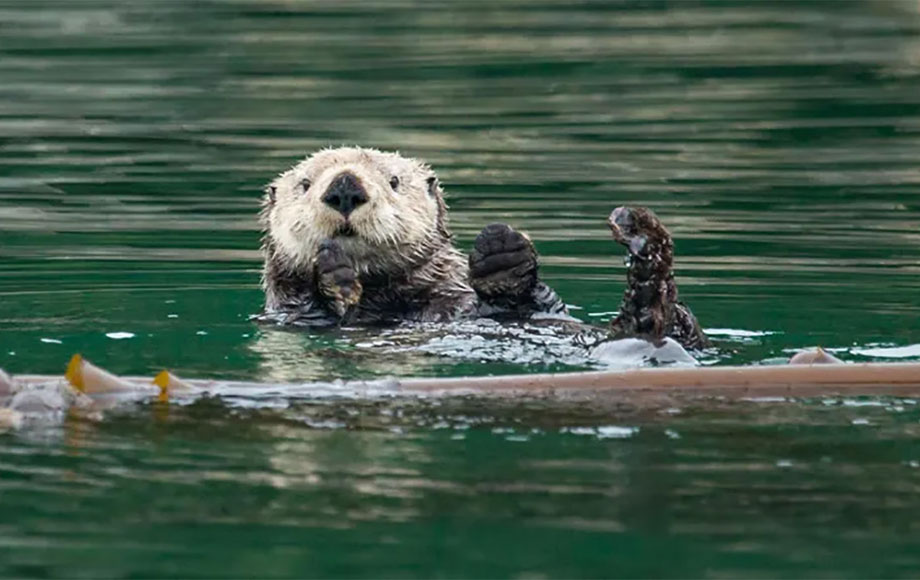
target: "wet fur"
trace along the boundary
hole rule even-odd
[[[315,326],[355,323],[448,321],[464,317],[506,317],[525,319],[536,313],[567,315],[566,305],[551,288],[539,280],[537,255],[530,238],[503,224],[490,224],[478,235],[469,260],[453,246],[443,191],[429,165],[392,153],[357,147],[321,150],[280,175],[267,187],[260,216],[264,262],[262,284],[265,294],[265,311],[258,319],[284,324]],[[689,348],[703,348],[709,343],[689,309],[678,301],[672,270],[673,246],[669,233],[651,212],[642,208],[620,208],[613,213],[627,209],[635,227],[627,239],[612,225],[615,238],[631,251],[627,288],[619,315],[610,326],[615,338],[639,336],[657,343],[668,335]],[[352,174],[367,194],[367,200],[345,215],[322,202],[323,194],[344,171]]]
[[[426,164],[394,154],[360,148],[339,148],[317,152],[277,178],[267,188],[259,218],[264,232],[262,247],[264,262],[262,285],[266,295],[265,310],[287,312],[287,322],[335,323],[335,316],[326,307],[328,302],[318,290],[315,269],[315,258],[323,241],[334,239],[349,257],[363,287],[360,304],[352,316],[352,321],[371,322],[393,319],[429,321],[450,319],[471,308],[476,296],[468,281],[469,270],[466,257],[454,248],[447,222],[447,208],[436,175]],[[343,171],[350,171],[358,177],[368,192],[369,202],[355,210],[347,220],[318,200],[333,179]],[[400,181],[395,191],[389,184],[394,177]],[[340,235],[348,227],[355,233],[350,236]]]
[[[611,323],[613,338],[642,337],[655,344],[667,337],[671,337],[687,348],[698,349],[708,347],[710,343],[690,309],[678,300],[678,291],[673,272],[673,241],[671,235],[655,214],[646,208],[622,207],[612,211],[608,222],[615,240],[626,247],[629,253],[628,259],[627,284],[618,315]]]

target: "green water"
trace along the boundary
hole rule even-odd
[[[542,255],[544,275],[584,320],[605,322],[617,308],[625,271],[603,222],[610,208],[627,203],[653,206],[675,234],[681,293],[706,328],[746,332],[716,333],[719,363],[754,363],[788,357],[789,350],[821,343],[848,360],[883,360],[872,348],[904,347],[917,360],[920,327],[920,7],[915,0],[823,2],[397,2],[0,0],[0,366],[12,372],[59,373],[74,351],[117,373],[150,374],[167,365],[183,376],[288,380],[545,371],[555,365],[359,350],[345,336],[261,330],[246,319],[260,308],[257,208],[261,185],[315,148],[343,143],[375,146],[425,158],[438,171],[449,195],[453,230],[464,249],[486,223],[503,220],[530,233]],[[421,401],[279,397],[270,400],[228,396],[165,411],[142,404],[110,413],[101,421],[75,420],[0,438],[0,575],[48,577],[253,576],[916,576],[920,571],[917,536],[920,412],[914,401],[681,402],[663,408],[465,400]]]

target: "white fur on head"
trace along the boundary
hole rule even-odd
[[[360,270],[372,269],[373,264],[390,256],[413,253],[434,240],[442,232],[443,204],[434,172],[422,162],[393,153],[358,147],[345,147],[318,151],[279,176],[269,185],[261,218],[266,235],[276,250],[295,268],[306,267],[316,254],[322,241],[331,238],[338,240]],[[347,219],[340,213],[323,202],[322,198],[330,184],[342,173],[351,172],[366,190],[368,201],[354,209]],[[356,235],[344,236],[338,234],[347,222]],[[399,180],[395,190],[391,184],[394,177]]]

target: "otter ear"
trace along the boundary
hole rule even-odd
[[[428,194],[431,196],[436,196],[438,192],[438,188],[439,184],[437,177],[433,176],[426,179]]]
[[[269,185],[265,187],[264,192],[268,199],[269,204],[274,204],[276,197],[277,187],[273,185]]]

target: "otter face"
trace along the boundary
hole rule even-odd
[[[420,249],[439,236],[448,236],[444,223],[445,208],[437,179],[433,171],[423,163],[396,154],[355,147],[322,150],[314,154],[280,176],[268,186],[262,216],[263,226],[274,245],[293,265],[307,266],[325,239],[336,239],[358,268],[365,270],[394,252],[404,254]]]

